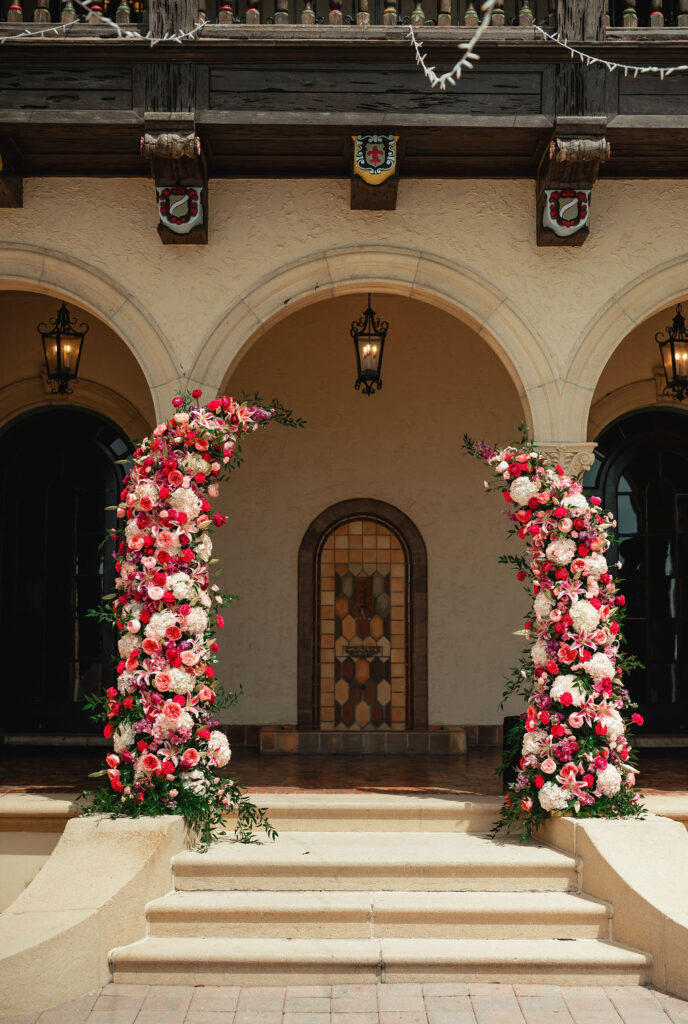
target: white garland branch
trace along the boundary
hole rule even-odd
[[[480,9],[484,12],[482,20],[471,38],[468,42],[459,44],[459,48],[465,51],[461,58],[450,71],[437,75],[434,67],[428,67],[422,51],[422,45],[416,38],[413,27],[409,25],[409,35],[416,53],[416,62],[422,69],[432,88],[439,85],[441,91],[445,91],[447,84],[455,85],[461,77],[462,71],[472,69],[475,61],[480,59],[479,53],[475,52],[475,47],[490,23],[492,12],[497,0],[485,0]]]
[[[549,41],[555,43],[568,51],[571,57],[579,60],[588,66],[600,64],[606,67],[609,72],[617,70],[622,71],[625,77],[630,73],[635,77],[644,74],[659,74],[661,80],[674,73],[688,71],[688,63],[667,68],[665,67],[632,65],[610,61],[603,58],[599,58],[573,47],[557,33],[550,34],[541,27],[534,24],[533,28]]]

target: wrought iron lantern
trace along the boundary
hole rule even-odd
[[[688,397],[688,333],[686,329],[686,321],[682,314],[682,307],[680,303],[676,306],[676,314],[671,325],[656,334],[655,338],[659,346],[666,380],[665,394],[671,393],[677,400],[681,401]]]
[[[389,324],[375,314],[371,306],[371,297],[369,292],[367,309],[359,319],[352,322],[350,332],[354,342],[358,374],[355,384],[356,391],[362,388],[362,394],[372,395],[375,389],[380,390],[382,386],[381,371],[384,347]]]
[[[55,318],[51,318],[48,325],[41,323],[37,328],[41,336],[48,381],[54,382],[53,393],[72,394],[71,383],[76,381],[85,336],[89,328],[82,322],[76,330],[77,317],[71,318],[65,302],[63,302],[59,309]]]

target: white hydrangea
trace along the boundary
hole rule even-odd
[[[163,714],[159,714],[156,719],[152,728],[152,736],[159,742],[167,737],[170,733],[186,730],[192,730],[194,723],[192,716],[187,711],[182,711],[178,718],[174,721],[168,718]]]
[[[197,768],[186,772],[182,772],[179,778],[180,784],[198,795],[203,795],[206,791],[208,786],[208,782],[202,770]]]
[[[563,674],[556,677],[551,686],[549,692],[553,700],[560,701],[561,696],[567,692],[571,694],[573,706],[580,707],[585,701],[585,695],[579,687],[577,681],[576,676],[572,674]]]
[[[578,492],[566,496],[561,503],[564,507],[582,511],[588,509],[589,504],[586,498],[582,493]]]
[[[181,626],[187,632],[197,634],[203,634],[207,628],[208,620],[207,613],[200,607],[196,606],[191,608],[188,615],[181,620]]]
[[[548,619],[550,611],[552,610],[554,603],[553,599],[548,592],[542,591],[534,598],[533,607],[536,617],[541,620]]]
[[[139,646],[139,640],[136,635],[129,633],[124,633],[118,641],[118,650],[121,658],[126,659],[133,650]]]
[[[148,529],[139,527],[135,517],[134,519],[129,520],[125,528],[125,535],[127,543],[136,535],[139,534],[145,536],[151,532]]]
[[[535,496],[539,493],[539,486],[532,479],[522,476],[517,478],[511,483],[509,492],[512,499],[517,505],[526,506],[531,498]]]
[[[584,559],[585,565],[585,574],[597,578],[603,574],[608,572],[608,564],[606,558],[600,552],[593,552]]]
[[[547,733],[541,729],[537,729],[530,732],[525,731],[522,743],[522,753],[525,757],[530,754],[539,755],[547,748]]]
[[[607,728],[607,739],[611,741],[616,741],[625,734],[625,725],[619,711],[613,708],[605,708],[600,711],[598,718],[601,724]]]
[[[176,599],[182,601],[188,600],[193,596],[195,589],[193,582],[187,574],[182,572],[170,574],[167,578],[167,587],[173,594]]]
[[[123,695],[128,695],[134,692],[134,684],[136,680],[135,674],[130,672],[124,672],[118,677],[117,684],[118,691]]]
[[[127,722],[122,722],[113,733],[113,744],[115,752],[119,754],[123,751],[131,748],[135,740],[135,733],[132,725]]]
[[[210,464],[205,461],[200,454],[189,453],[181,460],[181,464],[185,472],[192,476],[198,473],[202,473],[205,477],[210,471]]]
[[[146,636],[159,640],[163,639],[167,628],[176,625],[176,615],[172,611],[165,609],[165,610],[154,613],[146,626],[144,631]]]
[[[200,541],[194,546],[194,550],[198,558],[205,562],[209,561],[212,554],[212,539],[206,531],[202,536]]]
[[[547,811],[560,810],[564,810],[568,805],[568,794],[554,782],[546,782],[539,791],[538,795],[539,801],[543,809]]]
[[[569,538],[560,538],[550,543],[546,550],[547,558],[559,566],[564,566],[571,562],[576,553],[576,545],[574,541]]]
[[[185,513],[190,520],[196,519],[202,508],[202,503],[195,492],[190,488],[178,487],[171,495],[169,499],[170,506],[177,511]]]
[[[549,659],[544,641],[538,640],[531,646],[530,655],[535,667],[545,667]]]
[[[597,787],[603,795],[610,797],[615,795],[620,790],[622,779],[620,773],[614,765],[608,764],[605,769],[597,773]]]
[[[169,671],[170,678],[169,691],[173,693],[184,695],[190,693],[194,690],[196,681],[194,675],[181,668],[170,668]]]
[[[211,764],[218,767],[223,767],[228,763],[231,757],[231,750],[226,735],[220,731],[212,731],[208,741],[208,753]]]
[[[615,672],[615,668],[614,664],[608,656],[601,652],[597,652],[582,666],[595,682],[599,682],[603,678],[613,679]]]
[[[570,614],[574,627],[577,632],[584,630],[588,634],[592,633],[596,628],[600,620],[600,616],[598,610],[587,600],[582,599],[575,602],[571,607]]]

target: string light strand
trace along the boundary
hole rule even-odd
[[[422,51],[422,45],[416,38],[412,24],[409,28],[409,37],[414,47],[416,54],[416,62],[422,69],[432,88],[439,85],[441,91],[445,91],[447,84],[455,85],[461,77],[463,70],[471,70],[475,61],[479,60],[480,56],[475,50],[476,45],[490,24],[491,14],[497,0],[485,0],[480,9],[484,12],[482,20],[471,38],[468,42],[459,44],[459,48],[464,50],[464,54],[450,71],[437,75],[433,67],[428,67]]]

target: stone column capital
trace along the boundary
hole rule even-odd
[[[536,446],[551,459],[552,463],[561,465],[566,474],[574,478],[579,477],[594,464],[594,453],[596,446],[596,442],[545,442]]]

